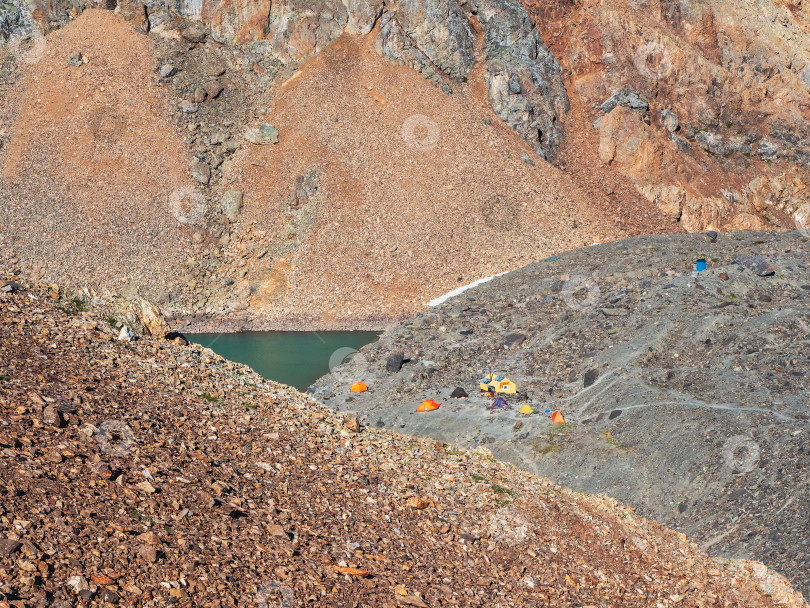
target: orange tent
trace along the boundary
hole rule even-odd
[[[427,400],[422,402],[422,403],[417,409],[417,411],[422,412],[431,411],[439,408],[441,405],[433,400]]]
[[[565,420],[563,414],[559,411],[554,411],[552,414],[552,422],[555,423],[559,423],[564,424]]]
[[[361,382],[357,382],[353,384],[352,383],[351,389],[350,387],[351,392],[357,393],[361,393],[367,391],[368,389],[367,385],[365,383]]]

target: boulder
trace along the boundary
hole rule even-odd
[[[676,133],[680,128],[680,122],[678,116],[674,113],[669,110],[665,109],[660,112],[660,118],[662,126],[667,129],[670,133]]]
[[[208,184],[211,177],[211,168],[207,163],[198,159],[194,159],[189,167],[192,175],[196,181],[202,184]]]
[[[386,371],[393,373],[397,373],[401,370],[403,363],[405,359],[403,351],[397,351],[390,354],[386,362]]]
[[[177,73],[177,68],[173,65],[168,63],[163,65],[162,65],[159,71],[160,78],[169,78]]]
[[[249,142],[258,145],[278,144],[279,140],[279,133],[275,126],[265,123],[263,123],[257,127],[248,129],[245,134],[245,139]]]
[[[182,100],[179,105],[179,108],[183,114],[193,114],[197,112],[199,108],[197,104],[196,104],[190,100]]]
[[[193,95],[192,100],[195,104],[199,104],[204,102],[208,97],[207,90],[203,87],[199,86],[195,88]]]
[[[203,23],[198,21],[196,22],[191,22],[185,25],[181,30],[181,34],[184,39],[190,42],[197,43],[203,43],[208,35],[208,27]]]
[[[205,84],[204,89],[207,95],[207,99],[215,99],[224,91],[224,86],[221,81],[217,80],[213,80]]]
[[[742,265],[756,274],[762,277],[775,275],[775,269],[767,259],[762,255],[755,255],[753,256],[742,256],[735,259],[735,263]]]
[[[19,291],[23,291],[25,290],[24,286],[17,282],[13,281],[9,281],[4,283],[0,291],[7,293],[14,293]]]
[[[164,338],[171,330],[162,313],[156,305],[144,298],[136,297],[131,299],[118,299],[115,305],[115,316],[125,322],[122,331],[127,330],[132,334],[136,333],[157,338]],[[134,328],[135,332],[131,332],[130,328]]]
[[[229,190],[224,193],[221,202],[221,207],[224,214],[230,221],[235,221],[240,214],[243,201],[243,193],[238,190]]]
[[[0,555],[9,555],[17,551],[22,545],[19,541],[5,538],[0,538]]]

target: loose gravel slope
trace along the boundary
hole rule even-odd
[[[334,414],[299,392],[261,380],[247,368],[220,359],[208,350],[145,339],[130,343],[117,342],[109,325],[77,300],[53,300],[46,290],[35,287],[0,297],[0,607],[116,604],[136,606],[558,606],[807,606],[784,583],[755,564],[739,564],[734,571],[714,562],[679,534],[645,520],[607,498],[580,495],[476,453],[452,450],[440,443],[357,427],[356,419]],[[772,586],[765,593],[755,581]]]
[[[648,236],[569,252],[497,278],[420,315],[368,346],[350,363],[317,383],[313,395],[324,403],[356,413],[371,426],[392,428],[473,448],[482,444],[500,458],[582,492],[605,493],[639,509],[640,513],[687,533],[715,556],[760,558],[807,591],[810,554],[807,435],[810,418],[808,383],[810,331],[810,240],[801,233],[740,232],[719,234],[715,242],[705,235]],[[521,395],[507,397],[509,409],[491,410],[492,398],[480,398],[478,380],[491,370],[515,380]],[[443,405],[428,415],[415,413],[420,402],[431,397]],[[399,372],[386,371],[388,359],[399,351],[407,361]],[[349,394],[347,381],[364,380],[372,391],[359,395]],[[562,410],[570,425],[553,425],[546,411]],[[466,389],[470,399],[449,398],[457,385]],[[696,260],[705,259],[709,269],[693,276]],[[523,416],[517,409],[528,402],[538,413]]]

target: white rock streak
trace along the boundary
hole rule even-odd
[[[456,296],[472,288],[490,281],[497,277],[507,274],[510,271],[506,271],[495,275],[479,279],[471,283],[453,290],[428,302],[428,306],[435,307]]]

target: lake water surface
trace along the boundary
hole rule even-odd
[[[248,365],[265,378],[292,386],[300,390],[305,390],[319,378],[330,371],[330,358],[339,363],[351,349],[357,349],[376,340],[380,334],[376,332],[362,331],[340,332],[251,332],[216,334],[186,334],[188,339],[207,347],[227,359]]]

